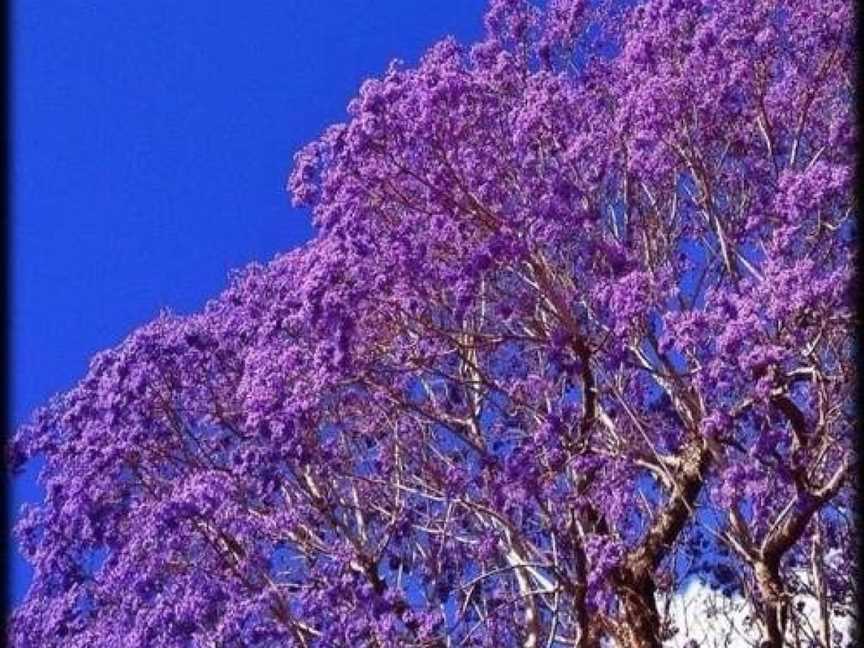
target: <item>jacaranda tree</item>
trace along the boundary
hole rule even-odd
[[[194,317],[162,316],[94,359],[84,380],[36,413],[11,446],[14,465],[41,455],[45,502],[24,512],[16,531],[36,574],[24,603],[12,614],[11,639],[16,647],[386,647],[652,647],[687,639],[667,611],[681,584],[695,577],[746,603],[751,641],[772,646],[839,646],[838,622],[854,613],[853,441],[852,272],[854,248],[851,2],[842,0],[647,0],[632,7],[575,0],[493,0],[485,16],[485,38],[467,48],[450,39],[435,44],[414,69],[394,62],[382,77],[365,82],[341,123],[299,152],[289,184],[296,203],[311,207],[318,235],[307,246],[235,274],[228,289]]]

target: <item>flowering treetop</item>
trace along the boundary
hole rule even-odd
[[[93,361],[85,379],[39,411],[11,446],[16,464],[42,454],[46,501],[26,511],[17,531],[36,575],[26,600],[13,614],[14,646],[598,646],[657,646],[675,633],[661,604],[693,573],[746,597],[763,641],[779,648],[790,632],[805,632],[831,646],[831,619],[850,605],[853,571],[824,558],[829,551],[849,552],[855,538],[848,517],[853,453],[851,268],[854,243],[851,185],[854,146],[850,2],[649,0],[629,9],[577,0],[492,0],[483,41],[466,48],[449,38],[433,46],[415,69],[393,63],[382,77],[365,82],[341,123],[297,154],[289,190],[313,211],[318,237],[302,248],[235,274],[228,289],[194,317],[163,315]],[[821,607],[818,628],[806,623],[792,600],[802,592],[801,569]]]

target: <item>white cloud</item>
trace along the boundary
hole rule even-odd
[[[658,600],[658,605],[678,631],[674,636],[664,644],[670,648],[683,648],[693,642],[701,648],[751,648],[759,645],[761,634],[760,628],[753,618],[752,609],[747,600],[739,594],[728,596],[695,577],[685,582],[668,601],[668,609],[664,599]],[[806,638],[819,636],[820,617],[816,599],[810,595],[795,596],[792,606],[801,605],[798,627],[802,645],[807,645]],[[832,615],[831,624],[833,630],[840,631],[842,638],[841,646],[851,646],[851,620],[849,616]],[[806,582],[810,574],[801,573],[796,575]],[[795,629],[790,623],[790,639],[794,645],[795,641],[791,634]]]
[[[672,639],[665,644],[673,648],[682,648],[689,642],[694,641],[701,647],[713,647],[744,648],[758,644],[759,631],[750,618],[750,606],[742,596],[738,595],[728,597],[697,578],[690,578],[669,601],[668,617],[678,631]]]

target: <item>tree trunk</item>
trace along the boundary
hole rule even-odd
[[[620,639],[626,648],[661,648],[660,633],[660,621],[655,599],[655,588],[651,576],[638,576],[628,573],[622,577],[618,590],[621,609],[619,619]]]
[[[763,562],[759,562],[754,566],[757,586],[760,594],[760,602],[762,607],[761,620],[767,638],[762,644],[762,648],[783,648],[784,638],[788,616],[788,602],[777,570]]]
[[[701,490],[705,474],[711,464],[711,455],[702,439],[694,439],[681,453],[681,466],[674,478],[673,490],[668,501],[659,512],[639,546],[630,552],[616,577],[617,591],[620,603],[619,628],[622,643],[628,648],[660,648],[660,617],[656,606],[654,576],[655,570],[668,553],[683,529],[691,519],[694,504]]]

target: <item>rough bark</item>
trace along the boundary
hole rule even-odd
[[[621,578],[618,591],[621,608],[621,612],[619,616],[619,636],[627,648],[660,648],[662,644],[660,640],[660,621],[655,599],[655,587],[651,574],[626,572]]]
[[[657,648],[661,647],[660,634],[660,620],[655,599],[654,572],[666,556],[681,532],[690,520],[695,502],[702,488],[705,473],[711,461],[711,455],[702,439],[694,439],[681,454],[681,466],[674,478],[674,485],[669,500],[656,517],[640,545],[627,555],[617,575],[617,588],[621,609],[618,619],[621,639],[628,648]]]
[[[767,640],[762,643],[762,648],[782,648],[788,617],[788,601],[777,568],[764,562],[758,562],[755,567],[756,581],[760,592],[762,611],[760,616]]]

